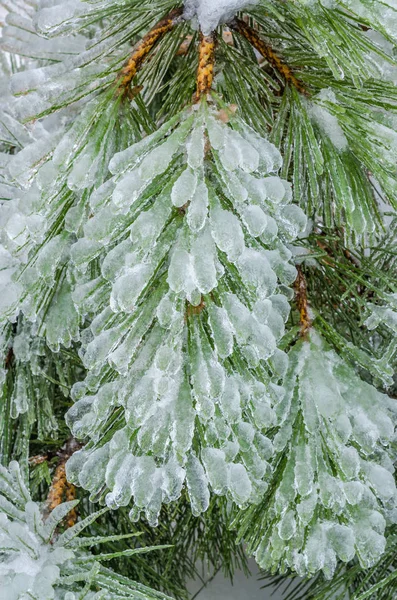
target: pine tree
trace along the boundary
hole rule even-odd
[[[183,3],[170,0],[19,0],[5,5],[1,60],[0,249],[0,342],[4,364],[0,376],[0,464],[1,571],[5,579],[5,598],[147,598],[186,597],[186,579],[197,576],[197,560],[232,577],[236,568],[246,568],[245,552],[255,555],[258,565],[278,582],[297,575],[304,578],[285,597],[326,599],[336,593],[358,599],[395,597],[397,580],[391,571],[396,547],[397,493],[394,475],[397,302],[395,245],[397,194],[396,46],[397,6],[393,0],[287,0],[187,0]],[[142,554],[155,549],[149,562]]]

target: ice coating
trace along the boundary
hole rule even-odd
[[[124,147],[119,136],[125,136],[125,144],[131,143],[135,139],[134,130],[123,122],[123,135],[117,123],[120,116],[118,104],[108,103],[106,94],[84,107],[68,131],[56,127],[52,135],[39,131],[7,164],[7,179],[13,182],[12,199],[0,208],[0,239],[3,249],[0,259],[8,253],[13,257],[13,267],[9,265],[1,271],[1,278],[10,280],[8,287],[9,292],[0,303],[0,317],[11,319],[22,309],[26,318],[37,322],[43,315],[42,301],[54,284],[58,280],[55,300],[46,315],[45,329],[48,345],[56,351],[61,344],[68,346],[79,338],[79,319],[70,296],[71,289],[66,280],[66,266],[69,262],[70,246],[83,225],[89,218],[89,192],[100,182],[104,181],[108,174],[107,167],[116,147]],[[54,227],[59,218],[60,212],[63,216],[62,232],[54,236]],[[93,252],[92,243],[89,250],[86,243],[85,251]],[[67,319],[58,318],[61,310]],[[97,119],[93,126],[92,119],[94,113]]]
[[[371,2],[369,3],[364,0],[323,0],[320,2],[317,0],[296,0],[301,4],[309,6],[311,10],[321,9],[322,6],[331,9],[346,9],[354,13],[359,17],[372,23],[380,28],[385,30],[389,36],[396,38],[397,22],[397,4],[396,0],[385,0],[381,3],[377,2]]]
[[[327,107],[321,104],[322,101],[329,101],[336,104],[337,102],[335,96],[331,90],[324,89],[318,94],[317,98],[320,103],[311,103],[308,110],[311,117],[328,136],[336,148],[341,151],[346,150],[348,146],[348,142],[344,133],[336,117],[327,110]]]
[[[78,504],[78,500],[60,503],[51,510],[50,514],[43,516],[47,509],[33,501],[20,467],[16,461],[12,461],[7,468],[0,464],[0,542],[2,549],[0,557],[0,567],[1,585],[0,596],[2,600],[51,600],[55,598],[61,600],[76,600],[84,595],[87,600],[93,600],[106,597],[110,600],[135,600],[138,596],[150,600],[158,599],[171,600],[169,597],[126,578],[123,583],[114,584],[114,574],[109,570],[104,571],[100,566],[101,553],[94,555],[88,550],[107,539],[100,536],[92,537],[79,535],[85,528],[93,523],[103,511],[95,512],[67,529],[63,525],[63,521]]]
[[[296,275],[286,246],[304,227],[305,216],[290,201],[288,184],[275,175],[282,162],[277,150],[236,120],[225,127],[216,110],[175,131],[168,125],[111,162],[115,177],[90,196],[92,187],[100,181],[117,144],[111,123],[119,116],[103,110],[94,99],[56,149],[49,167],[43,166],[58,141],[49,135],[15,157],[9,171],[19,185],[27,188],[36,176],[42,192],[48,182],[58,182],[52,197],[44,197],[36,219],[36,193],[14,201],[4,229],[7,245],[19,257],[39,244],[53,215],[67,207],[69,190],[84,197],[66,210],[65,229],[70,235],[54,236],[39,255],[36,265],[26,270],[24,309],[33,321],[37,316],[37,302],[44,292],[35,286],[43,280],[49,288],[72,256],[76,270],[70,269],[73,292],[68,279],[60,285],[46,319],[47,344],[55,351],[77,339],[80,318],[96,316],[83,338],[83,359],[90,370],[82,400],[76,392],[76,412],[70,419],[76,435],[100,441],[106,422],[114,409],[123,408],[126,423],[108,444],[88,456],[76,455],[74,474],[83,463],[80,482],[95,495],[106,481],[108,506],[119,506],[135,499],[134,519],[142,507],[154,523],[162,501],[177,498],[183,485],[187,485],[194,515],[206,510],[211,492],[226,494],[240,506],[259,499],[271,474],[272,441],[258,432],[279,425],[276,409],[283,392],[270,384],[267,369],[277,375],[285,373],[288,358],[275,347],[283,333],[289,307],[279,283],[289,285]],[[337,556],[348,561],[358,547],[371,548],[374,561],[383,547],[382,518],[376,510],[367,518],[378,527],[365,538],[344,525],[322,523],[312,530],[305,557],[296,560],[301,571],[322,569],[329,576]],[[51,109],[62,95],[73,99],[73,90],[88,78],[93,90],[97,84],[96,68],[83,70],[90,55],[69,61],[69,68],[83,66],[82,72],[72,74],[62,64],[15,76],[14,91],[36,86],[39,91],[21,99],[21,115],[26,117]],[[347,445],[338,458],[345,477],[364,478],[384,503],[390,502],[393,485],[390,473],[374,461],[362,466],[356,449]],[[57,3],[53,10],[41,13],[40,30],[51,35],[63,30],[62,21],[72,21],[85,3]],[[195,2],[195,11],[207,32],[245,6],[240,2],[219,2],[209,15],[206,2]],[[313,486],[314,472],[306,469],[312,458],[307,445],[296,450],[296,490],[305,497]],[[313,118],[340,150],[347,142],[331,113],[322,109]],[[291,507],[282,514],[276,529],[281,541],[290,542],[299,533],[299,520]],[[330,421],[343,399],[335,386],[323,390],[322,411]],[[16,416],[27,411],[26,383],[22,373],[17,378],[12,401]],[[366,412],[357,415],[356,428],[365,443],[376,443],[377,435]],[[331,480],[321,474],[322,500],[336,496],[340,506],[343,502]],[[316,498],[308,497],[296,508],[303,524],[310,518]],[[395,328],[395,313],[375,307],[371,327],[385,316],[388,328]],[[19,293],[7,257],[2,279],[16,299]],[[287,422],[275,440],[276,455],[293,434]],[[108,127],[94,132],[87,127],[91,108]],[[363,491],[354,480],[343,489],[349,503]],[[352,423],[340,416],[338,429],[345,437],[351,435]],[[59,46],[41,41],[36,50],[51,55]],[[223,189],[214,189],[209,164],[223,181]],[[161,196],[156,190],[156,177],[169,181]],[[207,431],[197,450],[191,450],[202,428]],[[64,51],[76,53],[82,39],[72,47],[65,43]],[[23,363],[24,343],[20,338],[18,354]],[[84,236],[70,249],[70,242],[84,230]],[[95,260],[99,263],[94,280],[90,266]],[[30,45],[30,35],[21,35],[23,44]],[[47,209],[55,198],[58,202],[53,213]],[[390,130],[383,128],[381,134],[390,139]],[[377,140],[377,125],[370,125]],[[94,143],[103,137],[104,145]]]
[[[276,175],[282,161],[278,150],[225,108],[229,123],[216,103],[203,103],[162,126],[162,131],[115,155],[110,164],[114,177],[95,193],[105,199],[93,207],[93,216],[84,227],[84,236],[71,248],[71,256],[78,270],[83,271],[105,240],[108,247],[101,252],[102,278],[76,286],[73,296],[81,315],[94,303],[94,319],[83,341],[82,357],[89,374],[66,418],[75,435],[100,441],[108,418],[116,406],[122,407],[123,419],[117,432],[107,444],[74,454],[67,467],[69,476],[95,495],[105,482],[109,492],[105,498],[110,507],[128,504],[133,496],[132,519],[143,509],[154,524],[162,503],[178,498],[186,481],[195,514],[206,509],[210,491],[227,495],[242,507],[259,498],[266,485],[264,478],[268,466],[261,447],[260,428],[275,424],[273,406],[280,392],[270,382],[272,372],[284,373],[287,362],[285,355],[277,349],[277,340],[282,336],[289,311],[287,298],[280,293],[280,284],[289,285],[295,277],[295,268],[289,263],[291,253],[286,246],[305,225],[306,219],[298,206],[288,212],[292,200],[289,186]],[[110,389],[98,383],[110,368],[115,375]],[[200,443],[193,454],[193,445],[200,429]]]
[[[374,329],[382,324],[389,328],[392,332],[397,333],[397,294],[385,294],[386,305],[379,305],[372,303],[368,303],[367,307],[368,315],[365,324],[370,330]]]
[[[1,593],[4,598],[13,598],[17,599],[29,596],[37,600],[54,597],[55,589],[60,587],[61,568],[74,557],[74,552],[60,545],[52,545],[50,541],[57,524],[77,502],[69,502],[56,511],[51,521],[43,522],[38,505],[31,501],[30,494],[24,483],[17,462],[11,462],[8,470],[0,466],[0,521],[1,525],[0,542],[3,550],[0,561],[0,572],[2,579],[2,588]]]
[[[24,414],[29,414],[31,420],[27,426],[28,432],[34,421],[39,437],[52,436],[58,428],[52,405],[53,390],[52,385],[45,376],[51,365],[58,371],[60,380],[64,385],[65,377],[60,368],[65,368],[65,362],[57,356],[50,358],[50,352],[46,346],[45,338],[37,336],[37,332],[31,324],[20,318],[18,324],[5,323],[0,326],[0,352],[5,360],[3,364],[6,366],[6,359],[11,355],[13,363],[13,386],[10,401],[9,413],[11,418],[15,419]],[[7,375],[10,371],[3,367],[0,371],[0,398],[5,399],[9,393],[10,382]]]
[[[311,576],[321,569],[327,579],[333,576],[338,560],[348,562],[356,556],[364,568],[369,568],[378,561],[386,546],[385,529],[386,523],[394,522],[397,502],[397,492],[393,475],[393,466],[387,448],[394,438],[394,427],[397,405],[357,376],[351,367],[329,349],[316,332],[312,331],[309,338],[298,342],[289,354],[289,366],[283,383],[286,393],[274,408],[277,424],[277,431],[274,437],[270,436],[275,450],[270,466],[275,468],[284,455],[283,465],[271,493],[264,497],[262,508],[258,507],[262,525],[262,539],[258,544],[258,529],[254,534],[256,540],[249,549],[254,552],[259,565],[266,570],[274,571],[283,564],[303,576]],[[249,533],[244,535],[249,540]]]

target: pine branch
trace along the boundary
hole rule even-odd
[[[183,596],[186,576],[199,576],[196,562],[209,563],[209,578],[220,568],[229,576],[247,564],[240,539],[280,584],[285,573],[311,577],[290,588],[291,597],[326,599],[332,595],[390,600],[396,590],[393,575],[394,528],[384,524],[395,512],[396,493],[392,474],[397,315],[395,224],[388,225],[384,213],[397,205],[395,57],[394,8],[378,3],[338,1],[337,5],[263,0],[249,7],[241,2],[239,17],[189,1],[183,8],[172,0],[93,1],[35,5],[19,0],[8,15],[2,43],[7,54],[0,65],[15,98],[3,93],[0,118],[1,282],[8,294],[0,295],[0,316],[4,324],[0,419],[3,462],[18,456],[25,475],[27,456],[34,454],[31,492],[15,466],[0,472],[1,519],[10,521],[8,553],[16,523],[34,542],[36,555],[53,559],[54,544],[69,557],[50,593],[101,594],[115,600],[128,597],[165,598],[145,584]],[[44,501],[48,484],[51,513],[44,525],[31,497]],[[86,443],[67,462],[69,429]],[[81,521],[75,521],[74,484],[79,485]],[[97,500],[118,511],[94,511]],[[147,561],[150,546],[165,547]],[[296,307],[289,313],[295,281]],[[103,551],[86,549],[103,541]],[[118,574],[99,565],[107,560]],[[302,209],[313,223],[310,234]],[[190,20],[195,15],[200,26],[197,32]],[[1,568],[14,562],[7,554]]]

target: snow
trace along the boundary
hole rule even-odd
[[[185,0],[185,10],[184,15],[186,19],[190,19],[197,17],[198,22],[204,35],[208,35],[217,28],[219,24],[226,22],[232,18],[238,11],[242,11],[247,7],[257,4],[259,0]]]

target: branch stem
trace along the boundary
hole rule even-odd
[[[236,18],[230,23],[230,27],[245,38],[267,61],[270,65],[282,75],[286,82],[292,85],[302,94],[306,96],[310,95],[304,85],[294,74],[291,68],[287,64],[283,62],[273,49],[273,48],[264,42],[256,31],[241,19]]]
[[[45,513],[48,514],[64,501],[70,501],[75,499],[76,495],[75,487],[73,484],[69,483],[66,477],[66,463],[72,454],[82,446],[73,438],[70,438],[66,443],[63,449],[58,453],[59,461],[48,493],[45,510]],[[72,527],[77,521],[77,513],[75,508],[72,508],[68,513],[65,525],[68,528]]]
[[[307,286],[306,279],[302,270],[301,266],[297,265],[297,277],[295,281],[294,286],[296,294],[296,299],[297,305],[300,315],[300,323],[301,327],[300,334],[304,338],[312,325],[311,319],[309,315],[309,305],[307,291]]]
[[[213,81],[214,72],[216,39],[214,33],[206,36],[200,33],[199,56],[199,62],[196,80],[197,85],[196,92],[196,102],[209,93],[211,89]]]
[[[119,76],[120,88],[126,90],[141,67],[154,46],[166,33],[170,32],[179,21],[183,11],[181,7],[173,10],[165,17],[158,22],[142,39],[136,46],[132,54],[125,64],[121,71]]]

